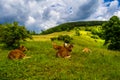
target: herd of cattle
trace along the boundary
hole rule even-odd
[[[56,44],[57,43],[52,43],[53,47],[57,52],[56,53],[56,57],[69,58],[71,57],[71,54],[73,46],[72,44],[65,43],[61,46]],[[20,46],[18,49],[12,50],[9,52],[8,57],[8,58],[13,60],[18,59],[19,59],[32,58],[30,57],[25,55],[24,52],[28,50],[27,49],[25,46]],[[84,48],[82,51],[82,52],[89,53],[92,51],[88,48]]]

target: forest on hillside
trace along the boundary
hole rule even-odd
[[[41,34],[49,34],[55,32],[56,32],[67,31],[65,30],[69,31],[75,28],[75,27],[79,27],[84,26],[85,27],[96,26],[101,25],[106,22],[108,21],[81,21],[77,22],[70,22],[62,24],[59,25],[44,31],[43,30]]]

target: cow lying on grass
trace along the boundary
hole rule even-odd
[[[21,46],[17,49],[13,50],[9,52],[8,57],[8,58],[13,60],[16,59],[29,58],[31,57],[25,57],[27,56],[23,53],[28,50],[27,49],[27,48],[23,46]]]
[[[56,43],[53,43],[53,47],[56,51],[57,49],[56,56],[56,57],[69,58],[71,57],[70,52],[72,51],[73,45],[64,43],[63,46],[56,45]]]
[[[82,52],[87,53],[93,52],[88,48],[84,48],[82,51]]]

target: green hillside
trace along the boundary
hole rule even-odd
[[[62,24],[59,25],[44,31],[43,30],[41,34],[49,34],[55,32],[59,32],[68,30],[67,31],[74,29],[76,27],[84,27],[82,26],[86,27],[95,26],[99,26],[106,22],[107,21],[81,21],[77,22],[70,22]]]
[[[28,48],[28,51],[24,53],[28,56],[31,56],[31,58],[27,59],[15,60],[11,60],[7,59],[7,57],[9,50],[2,48],[2,44],[0,44],[0,80],[120,80],[120,53],[119,51],[115,51],[107,50],[107,46],[103,46],[104,40],[103,40],[99,38],[91,38],[91,36],[95,36],[89,31],[80,30],[80,36],[76,36],[75,34],[75,30],[71,30],[68,32],[69,31],[56,32],[51,34],[43,35],[33,35],[33,39],[31,40],[27,39],[27,41],[23,43],[22,44]],[[73,38],[72,43],[74,46],[73,50],[71,54],[71,59],[57,58],[55,56],[56,51],[53,49],[51,40],[49,40],[53,37],[56,37],[60,35],[68,35],[72,37]],[[83,53],[82,51],[85,47],[89,48],[93,51],[90,53]],[[64,42],[55,40],[54,43],[55,41],[58,45],[62,45],[63,43]]]

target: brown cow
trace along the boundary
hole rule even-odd
[[[71,57],[70,52],[72,51],[73,45],[64,43],[63,46],[56,45],[56,43],[53,43],[53,47],[56,51],[57,49],[56,56],[56,57],[69,58]]]
[[[10,59],[21,59],[25,57],[26,55],[24,53],[25,50],[26,52],[27,48],[23,46],[21,46],[17,49],[13,50],[9,52],[8,57]]]
[[[87,53],[93,52],[88,48],[84,48],[82,51],[82,52]]]

